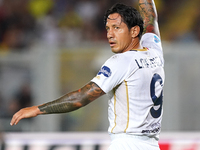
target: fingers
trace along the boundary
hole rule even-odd
[[[12,118],[11,122],[10,123],[11,126],[18,124],[19,121],[24,118],[21,112],[20,111],[22,110],[18,111],[17,114],[16,112]]]

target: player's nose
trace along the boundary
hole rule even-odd
[[[108,32],[107,30],[107,38],[110,39],[114,37],[114,33],[112,29],[111,28]]]

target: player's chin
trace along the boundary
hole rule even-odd
[[[112,48],[114,49],[111,48],[112,52],[115,53],[122,53],[122,51],[117,49]]]
[[[119,49],[113,46],[114,47],[111,47],[112,52],[115,53],[119,53],[120,52]]]

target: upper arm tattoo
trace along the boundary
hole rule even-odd
[[[73,111],[82,107],[86,105],[104,94],[106,94],[101,89],[99,86],[92,82],[90,82],[87,84],[82,88],[78,90],[67,94],[51,102],[49,102],[39,106],[38,108],[45,114],[56,113],[64,113]]]
[[[157,14],[154,2],[151,0],[139,0],[139,8],[142,18],[143,16],[144,22],[144,33],[149,32],[159,34],[159,32],[157,24]]]

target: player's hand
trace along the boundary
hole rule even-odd
[[[10,123],[11,127],[13,125],[19,124],[18,123],[21,119],[35,117],[40,114],[43,113],[39,110],[38,106],[34,106],[30,107],[24,108],[20,110],[14,114]]]

